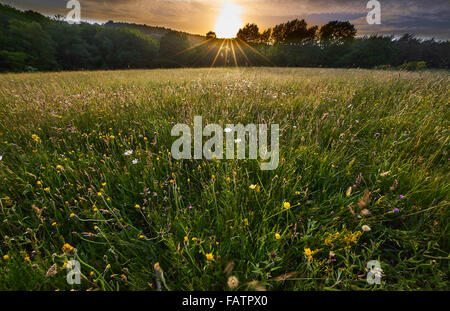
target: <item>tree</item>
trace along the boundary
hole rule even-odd
[[[272,29],[270,28],[267,29],[261,33],[260,38],[260,42],[266,44],[268,44],[270,41],[272,33]]]
[[[320,42],[325,45],[332,44],[341,44],[352,40],[355,38],[357,31],[354,25],[347,21],[347,22],[332,21],[322,26],[319,32]]]
[[[272,33],[272,37],[275,43],[290,44],[303,44],[313,42],[315,39],[318,28],[319,27],[315,26],[308,28],[305,19],[300,20],[296,19],[286,23],[280,24],[274,27]]]
[[[215,39],[217,36],[215,32],[211,31],[210,31],[206,34],[206,38],[209,39]]]
[[[173,62],[173,66],[181,66],[186,64],[190,60],[192,51],[189,51],[190,43],[188,38],[186,34],[174,31],[170,31],[161,38],[159,54],[161,59]]]
[[[254,24],[247,23],[243,28],[238,30],[237,37],[238,38],[248,43],[259,43],[260,39],[260,35],[258,25]]]

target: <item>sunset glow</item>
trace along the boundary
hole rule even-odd
[[[224,3],[221,7],[216,23],[215,27],[215,31],[218,38],[234,38],[239,30],[242,26],[241,15],[242,11],[241,7],[235,4],[231,3]]]

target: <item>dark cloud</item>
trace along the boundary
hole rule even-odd
[[[294,18],[304,18],[311,24],[323,24],[330,20],[351,20],[357,27],[360,35],[365,35],[373,33],[390,34],[413,33],[420,36],[450,39],[450,9],[449,0],[435,0],[431,1],[417,0],[380,0],[382,11],[382,25],[368,25],[365,19],[368,11],[366,7],[368,0],[233,0],[137,0],[80,0],[82,8],[82,17],[86,20],[103,21],[112,20],[159,25],[196,33],[203,33],[214,28],[215,20],[218,13],[218,9],[223,2],[233,2],[243,7],[242,22],[255,22],[263,28]],[[50,15],[57,13],[64,15],[67,0],[6,0],[0,1],[24,9],[32,9]]]

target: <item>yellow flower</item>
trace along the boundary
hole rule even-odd
[[[31,136],[34,141],[37,142],[40,140],[39,136],[35,134],[34,134]]]
[[[29,262],[31,261],[29,256],[27,255],[24,259],[24,261],[28,263]]]
[[[41,181],[37,181],[37,185],[42,185],[42,182]]]
[[[291,204],[289,202],[285,202],[284,201],[283,206],[285,209],[290,209],[291,208]]]
[[[9,258],[9,254],[8,256],[7,254],[3,256],[4,261],[5,260],[8,260]]]
[[[185,236],[184,239],[185,242],[188,242],[188,236]]]
[[[58,170],[63,170],[63,167],[61,165],[57,165],[56,168]]]
[[[92,270],[90,273],[90,276],[94,276],[94,272]]]
[[[208,253],[205,255],[207,260],[210,261],[214,261],[214,257],[212,253]]]
[[[97,194],[98,196],[102,196],[102,192],[98,192]]]
[[[70,244],[66,243],[65,243],[62,248],[63,252],[70,252],[74,249],[73,248]]]
[[[252,190],[256,189],[257,185],[256,185],[253,184],[248,187]]]
[[[281,238],[280,234],[276,233],[275,236],[275,237],[277,240]]]
[[[75,214],[73,213],[72,212],[69,216],[69,218],[71,218],[75,217]]]
[[[135,208],[139,209],[141,207],[139,206],[141,205],[137,204],[136,203]]]
[[[50,187],[46,187],[45,189],[44,187],[44,191],[49,192],[50,191]]]
[[[145,238],[144,235],[140,235],[139,238],[140,239],[144,239]]]
[[[304,248],[304,255],[311,261],[313,260],[313,256],[317,251],[318,250],[313,251],[309,248]]]

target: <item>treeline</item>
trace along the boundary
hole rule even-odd
[[[396,39],[392,36],[373,35],[368,37],[356,38],[357,31],[353,25],[347,22],[332,21],[320,27],[315,26],[309,27],[305,21],[296,19],[276,26],[261,32],[256,24],[248,24],[237,33],[238,38],[255,46],[276,65],[283,66],[311,66],[334,67],[388,68],[395,67],[409,69],[428,67],[433,68],[449,68],[450,62],[450,41],[421,40],[408,33]]]
[[[138,68],[228,66],[299,66],[385,68],[402,66],[407,69],[414,69],[418,67],[449,68],[450,46],[448,41],[420,40],[410,35],[406,35],[399,39],[383,36],[356,38],[356,28],[348,22],[331,22],[321,27],[314,26],[309,27],[304,20],[292,20],[261,32],[256,24],[248,24],[239,31],[236,39],[217,39],[212,31],[205,36],[192,35],[163,28],[132,24],[109,22],[103,25],[85,23],[70,25],[57,17],[49,18],[32,11],[23,12],[8,6],[0,5],[0,71],[37,71],[112,69]]]

